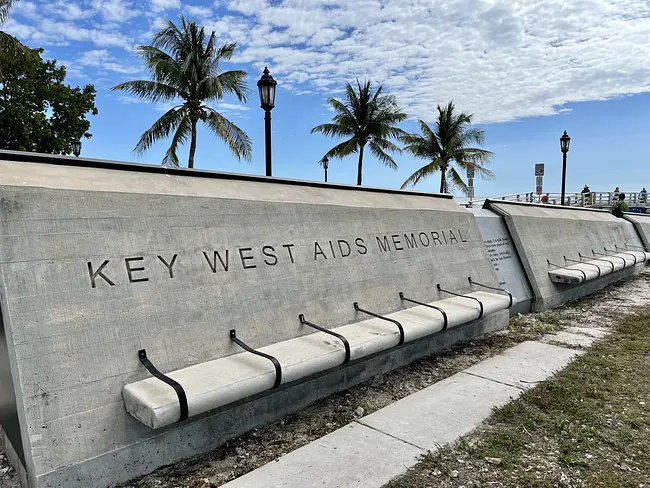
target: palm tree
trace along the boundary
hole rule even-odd
[[[405,120],[408,116],[402,112],[393,95],[381,95],[382,89],[381,84],[373,94],[370,80],[362,86],[357,79],[357,91],[350,84],[346,83],[346,103],[331,97],[328,101],[336,113],[331,123],[323,124],[313,128],[310,133],[319,132],[331,137],[344,137],[348,139],[333,148],[324,155],[320,162],[322,164],[325,158],[343,158],[354,153],[359,153],[358,166],[357,185],[362,185],[362,170],[364,151],[367,144],[371,153],[385,165],[396,170],[398,165],[386,151],[401,152],[400,148],[391,142],[390,138],[398,138],[407,134],[395,125]]]
[[[425,178],[439,171],[441,172],[440,193],[448,192],[449,187],[456,188],[467,194],[467,186],[461,175],[453,165],[463,170],[473,168],[475,172],[480,178],[489,180],[494,179],[494,173],[485,167],[494,153],[480,148],[468,147],[472,142],[480,145],[484,145],[484,131],[477,128],[467,128],[471,124],[472,114],[456,113],[454,105],[451,101],[446,107],[437,106],[438,114],[435,129],[430,128],[424,121],[418,120],[422,134],[408,134],[400,138],[407,146],[403,149],[416,157],[430,161],[426,165],[417,170],[402,184],[402,188],[416,185]]]
[[[212,101],[221,100],[225,94],[233,94],[241,101],[246,101],[246,72],[239,70],[222,72],[219,61],[231,59],[237,44],[232,43],[216,48],[214,31],[206,42],[204,27],[200,27],[193,21],[187,21],[182,16],[180,28],[170,21],[166,27],[154,35],[151,46],[139,46],[136,53],[142,57],[153,79],[130,81],[115,86],[111,90],[122,90],[153,103],[168,102],[178,99],[182,102],[166,112],[142,135],[134,150],[141,154],[150,148],[154,142],[167,137],[174,132],[170,146],[162,162],[169,166],[180,166],[176,153],[178,146],[190,141],[188,167],[193,169],[197,138],[197,124],[200,120],[219,138],[227,144],[237,158],[251,160],[251,142],[246,133],[207,104]]]
[[[0,50],[7,51],[12,50],[16,53],[24,54],[25,48],[17,39],[3,31],[0,31]],[[8,20],[10,11],[13,6],[18,0],[0,0],[0,25],[4,24]]]

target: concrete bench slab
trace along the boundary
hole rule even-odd
[[[187,396],[189,417],[194,416],[264,391],[273,388],[276,374],[273,364],[268,360],[248,352],[244,352],[174,371],[166,374],[182,386]],[[259,351],[275,357],[282,365],[282,384],[288,383],[340,365],[345,361],[345,350],[340,340],[326,333],[319,332],[259,348]],[[180,417],[180,406],[177,394],[170,386],[155,377],[124,385],[123,396],[127,411],[144,424],[154,429],[175,423]],[[384,320],[374,318],[332,329],[332,331],[345,337],[349,341],[351,361],[392,348],[398,344],[400,337],[396,326]],[[445,311],[448,319],[448,329],[479,318],[480,309],[476,299],[482,303],[484,316],[508,308],[511,298],[501,294],[480,291],[469,293],[464,297],[454,297],[430,303]],[[391,319],[399,321],[404,328],[405,343],[443,330],[444,324],[442,313],[424,306],[418,306],[386,315]]]
[[[623,269],[628,268],[647,261],[650,254],[644,252],[634,251],[627,251],[608,256],[604,256],[578,264],[552,270],[548,273],[551,280],[556,283],[567,284],[580,284]]]

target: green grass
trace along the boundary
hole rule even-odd
[[[579,486],[605,488],[650,486],[650,313],[643,313],[620,320],[613,334],[589,350],[555,377],[522,394],[519,398],[496,410],[481,430],[458,443],[428,456],[406,475],[389,486],[396,488],[408,488],[432,486],[459,487],[472,482],[472,486],[532,487]],[[561,321],[552,314],[547,314],[541,322],[552,327],[559,326]],[[436,470],[441,471],[435,480],[428,473]],[[458,470],[458,476],[453,478],[448,474]],[[491,462],[485,458],[498,458]]]

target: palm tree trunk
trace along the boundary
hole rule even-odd
[[[361,145],[360,148],[359,155],[358,168],[357,185],[362,185],[362,168],[363,160],[364,146],[366,145]]]
[[[193,119],[191,123],[192,125],[192,133],[190,149],[189,155],[188,166],[190,169],[194,167],[194,160],[196,148],[197,136],[197,122]]]
[[[447,188],[446,181],[446,171],[443,167],[441,170],[441,178],[440,189],[440,193],[446,193]]]

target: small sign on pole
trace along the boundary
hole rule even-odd
[[[475,176],[475,167],[472,166],[467,168],[467,178],[469,179],[473,179]]]
[[[474,187],[470,186],[469,188],[468,186],[468,196],[471,201],[474,197]]]
[[[542,163],[537,163],[539,164],[535,164],[535,176],[541,177],[544,176],[544,164]]]
[[[542,189],[542,185],[537,185],[536,188],[536,194],[538,195],[542,195],[543,191]]]

